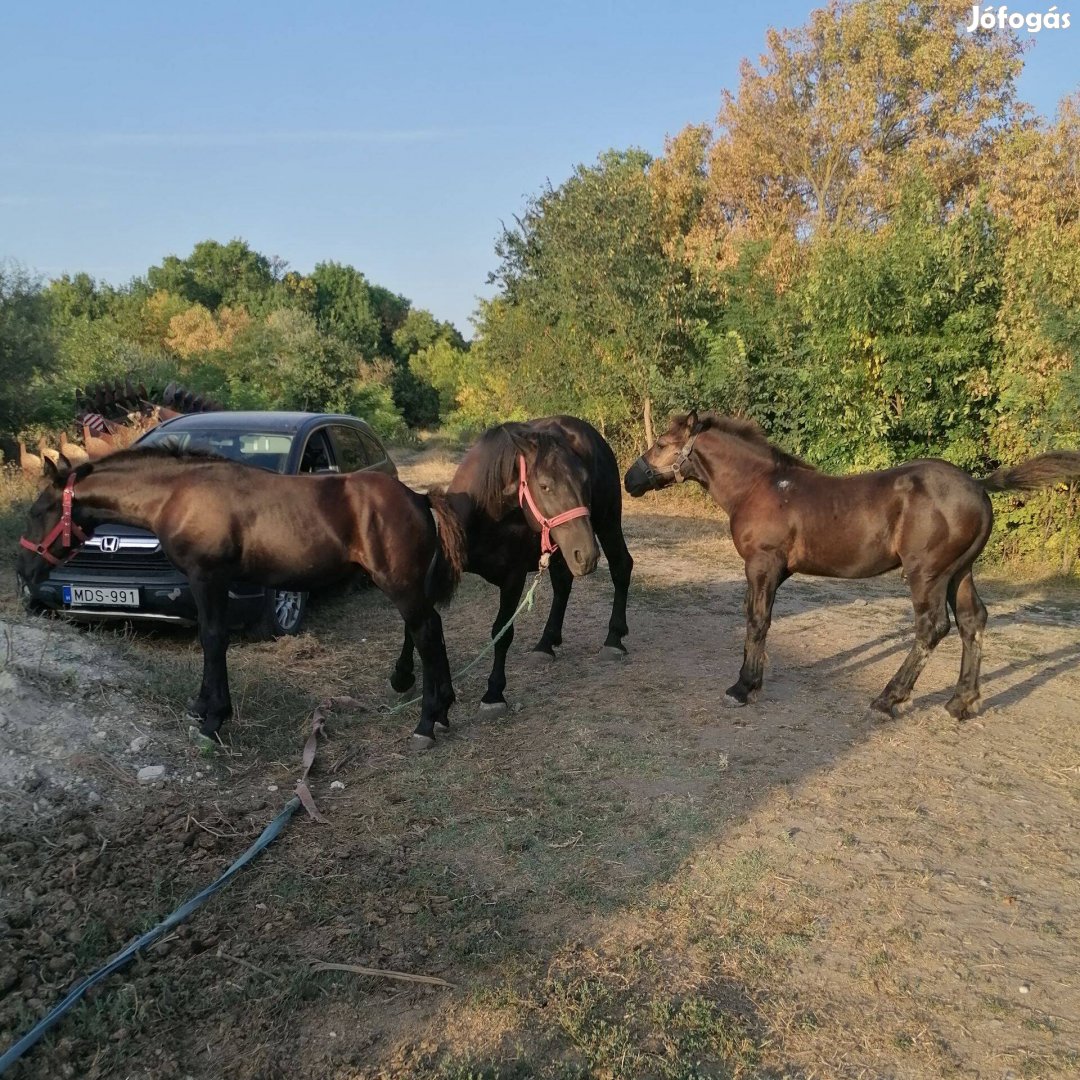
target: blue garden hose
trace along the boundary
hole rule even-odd
[[[0,1077],[44,1036],[85,994],[89,989],[126,965],[136,954],[183,921],[220,890],[280,834],[300,804],[300,800],[294,796],[265,828],[256,841],[214,882],[182,905],[155,927],[132,942],[97,971],[80,982],[35,1026],[0,1056]]]

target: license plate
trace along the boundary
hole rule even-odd
[[[63,585],[63,598],[65,605],[72,607],[99,606],[136,608],[140,606],[139,590],[135,588],[119,587],[93,587],[73,585]]]

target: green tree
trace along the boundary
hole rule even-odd
[[[942,456],[973,470],[990,464],[985,432],[993,414],[1000,349],[994,334],[1001,293],[999,235],[984,204],[977,203],[943,223],[939,199],[925,183],[914,182],[906,188],[891,226],[882,232],[832,238],[814,248],[807,272],[794,286],[805,328],[800,345],[804,391],[803,418],[808,432],[803,448],[815,461],[835,468],[887,465],[919,456]]]
[[[146,277],[151,291],[162,290],[181,296],[191,303],[198,303],[213,311],[223,304],[248,307],[273,291],[277,278],[275,274],[280,264],[255,251],[242,239],[234,239],[225,245],[211,239],[198,243],[188,257],[182,259],[174,255],[167,256],[159,266],[150,267]]]
[[[551,408],[566,408],[568,402],[603,427],[621,428],[640,420],[647,440],[653,438],[651,416],[657,392],[669,393],[672,373],[692,355],[697,345],[696,290],[687,265],[668,256],[669,221],[649,182],[650,157],[639,150],[603,154],[595,167],[579,167],[568,181],[530,201],[516,228],[505,230],[496,247],[501,264],[492,277],[506,303],[483,307],[479,327],[487,362],[529,371],[529,385],[535,390],[547,386],[552,392]],[[542,370],[520,353],[523,319],[534,349],[549,354]],[[507,319],[513,313],[513,322],[502,328],[494,320]]]
[[[379,321],[379,334],[378,355],[386,357],[394,355],[393,337],[395,333],[404,323],[411,308],[411,303],[408,299],[381,286],[371,284],[370,289],[371,302]]]
[[[320,328],[337,336],[371,360],[382,354],[380,349],[381,327],[369,284],[365,276],[353,267],[333,262],[317,264],[309,279],[315,286],[315,313]]]
[[[282,308],[240,330],[227,349],[212,359],[224,375],[224,387],[231,408],[355,412],[369,420],[385,436],[399,435],[403,429],[402,418],[394,405],[391,386],[392,370],[389,365],[368,362],[354,347],[336,335],[321,332],[314,317],[292,308]]]
[[[470,367],[468,349],[457,347],[446,337],[438,337],[428,345],[414,350],[409,359],[409,369],[421,385],[431,387],[437,395],[436,417],[448,417],[461,407],[460,394],[467,383],[475,374]]]
[[[33,393],[27,391],[36,383],[53,376],[57,363],[54,337],[51,329],[49,304],[39,282],[17,266],[0,264],[0,433],[14,435],[28,423],[42,419],[42,405]]]

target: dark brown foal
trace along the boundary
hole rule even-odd
[[[916,642],[901,666],[871,707],[890,716],[909,696],[934,647],[949,631],[951,609],[964,645],[958,687],[946,707],[955,718],[968,719],[978,711],[982,636],[988,615],[973,582],[972,567],[990,535],[994,518],[987,491],[1032,490],[1060,480],[1080,479],[1080,452],[1051,452],[978,480],[945,461],[927,459],[876,472],[837,477],[826,475],[769,443],[755,422],[716,415],[692,413],[675,417],[666,433],[625,474],[626,489],[633,497],[689,479],[701,484],[729,517],[733,542],[745,562],[747,630],[743,664],[737,682],[725,692],[725,705],[744,706],[762,688],[766,638],[777,588],[795,572],[843,578],[869,578],[902,566],[907,577],[915,613]]]
[[[445,729],[454,697],[437,603],[450,598],[461,575],[465,539],[458,519],[441,496],[421,497],[393,478],[375,472],[286,476],[213,456],[152,448],[125,451],[62,473],[49,466],[46,485],[31,509],[17,569],[25,581],[35,583],[99,524],[118,521],[154,531],[167,557],[188,576],[197,610],[204,665],[200,691],[188,706],[206,736],[215,735],[232,710],[226,663],[228,586],[234,580],[299,591],[327,585],[362,568],[399,611],[422,659],[424,680],[421,718],[413,737],[424,746],[433,743],[435,727]]]
[[[564,618],[574,578],[593,572],[599,556],[597,540],[607,558],[615,595],[601,657],[621,659],[627,654],[622,639],[627,635],[626,608],[633,563],[622,532],[622,495],[618,465],[611,449],[596,428],[575,417],[557,416],[499,425],[490,429],[470,448],[457,469],[446,494],[463,523],[468,543],[466,569],[500,588],[500,606],[490,633],[494,636],[507,624],[520,602],[527,575],[538,568],[545,530],[537,515],[554,520],[580,506],[589,514],[552,526],[549,539],[559,548],[549,559],[553,598],[545,628],[530,655],[543,661],[555,660],[555,648],[561,645]],[[495,643],[492,668],[479,710],[487,715],[506,711],[506,659],[515,635],[513,626]],[[391,685],[400,692],[412,685],[412,646],[407,634],[402,652],[391,678]],[[522,466],[535,508],[521,493]]]

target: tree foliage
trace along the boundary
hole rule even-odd
[[[38,410],[28,401],[27,388],[35,383],[52,375],[58,362],[47,299],[39,283],[18,266],[0,264],[0,433],[14,432],[22,426],[22,421],[39,419]]]
[[[583,401],[602,428],[624,427],[638,415],[639,406],[664,393],[670,372],[694,349],[696,288],[687,266],[667,254],[666,245],[677,228],[650,182],[650,158],[641,151],[604,154],[595,166],[579,168],[560,188],[550,188],[530,202],[515,228],[505,229],[497,247],[500,264],[492,279],[500,288],[507,303],[483,308],[480,327],[489,364],[527,364],[529,398],[551,411],[563,400]],[[533,342],[523,353],[523,337]]]
[[[211,239],[197,243],[191,255],[183,259],[173,255],[166,257],[160,266],[151,267],[146,276],[152,290],[163,290],[180,296],[192,304],[199,304],[213,312],[223,304],[243,305],[268,292],[275,281],[273,261],[250,248],[244,240],[235,239],[224,245]]]
[[[873,226],[889,216],[906,175],[918,171],[946,204],[957,202],[976,185],[985,162],[1020,115],[1014,92],[1022,48],[1011,33],[957,33],[957,25],[971,10],[965,0],[881,0],[855,3],[833,2],[813,12],[807,25],[793,30],[770,30],[759,66],[744,60],[738,92],[725,92],[717,122],[720,134],[710,154],[708,208],[718,227],[742,226],[800,237],[844,225]]]
[[[32,424],[71,425],[74,389],[96,382],[127,378],[160,389],[176,378],[235,407],[359,411],[386,435],[403,434],[407,424],[435,424],[439,417],[439,392],[409,365],[418,350],[447,344],[464,352],[467,346],[455,328],[412,306],[407,299],[369,282],[358,269],[338,263],[320,263],[309,276],[288,270],[282,261],[254,251],[242,239],[223,244],[209,239],[198,244],[188,257],[169,256],[123,288],[99,283],[86,274],[64,275],[43,286],[14,269],[0,272],[0,358],[4,364],[4,388],[0,392],[0,433],[14,433]]]

